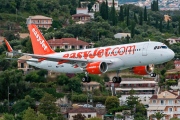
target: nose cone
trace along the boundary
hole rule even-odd
[[[174,58],[175,54],[171,49],[168,53],[168,56],[170,60]]]

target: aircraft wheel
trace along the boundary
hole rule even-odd
[[[118,77],[117,82],[117,83],[121,83],[121,77]]]
[[[116,83],[117,81],[117,77],[113,77],[112,81],[114,82],[112,83]]]
[[[82,78],[82,82],[86,82],[87,81],[87,77],[85,76]]]
[[[152,77],[156,77],[156,73],[151,73],[150,76]]]
[[[88,77],[87,81],[88,83],[91,82],[91,77],[88,76],[87,79]]]

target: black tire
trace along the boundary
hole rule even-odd
[[[87,80],[86,80],[88,83],[91,82],[91,77],[89,75]]]
[[[154,77],[156,77],[156,73],[152,73],[154,74]]]
[[[86,82],[87,81],[87,77],[85,76],[82,78],[82,82]]]
[[[118,77],[117,82],[117,83],[121,83],[121,77]]]
[[[151,73],[150,76],[152,77],[156,77],[156,73]]]
[[[116,83],[117,81],[117,77],[113,77],[112,81],[114,82],[112,83]]]

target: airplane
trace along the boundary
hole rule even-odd
[[[23,54],[33,57],[27,61],[27,64],[40,68],[57,72],[66,73],[85,73],[85,76],[82,78],[82,82],[90,82],[91,78],[87,74],[100,74],[105,73],[108,71],[117,70],[117,75],[113,77],[112,81],[115,83],[121,83],[121,77],[118,76],[121,70],[129,68],[132,68],[133,73],[140,75],[149,75],[154,78],[157,74],[153,73],[155,64],[160,64],[169,61],[174,58],[175,53],[164,44],[164,43],[152,41],[143,42],[118,45],[102,47],[87,49],[70,51],[62,52],[55,52],[50,46],[35,24],[29,24],[28,27],[32,44],[34,54],[25,53]]]

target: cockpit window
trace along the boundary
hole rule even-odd
[[[169,47],[165,46],[156,46],[155,45],[154,50],[159,49],[167,49]]]
[[[169,47],[165,46],[161,46],[162,49],[167,49]]]

